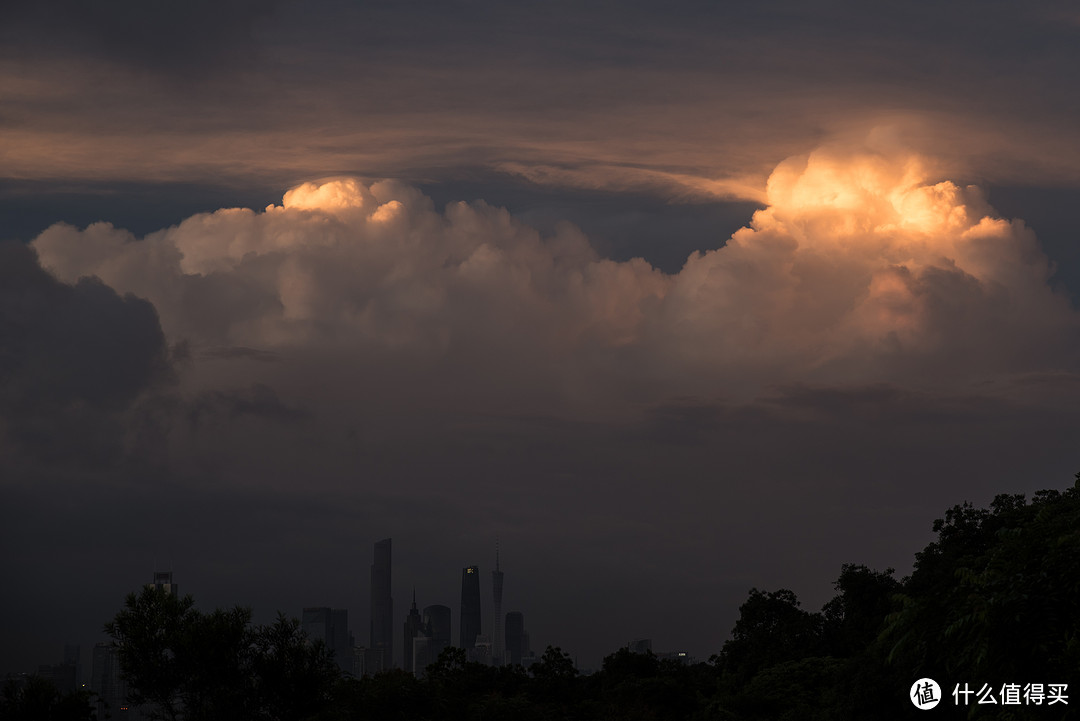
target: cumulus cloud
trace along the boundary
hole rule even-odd
[[[130,295],[121,296],[97,279],[84,277],[70,286],[59,282],[41,269],[32,250],[19,243],[0,243],[0,440],[34,456],[52,460],[68,459],[86,464],[101,461],[120,453],[125,430],[120,417],[142,393],[170,376],[170,367],[164,337],[151,304]]]
[[[892,382],[928,385],[985,380],[1000,375],[1068,369],[1075,361],[1077,321],[1066,300],[1047,284],[1052,271],[1033,234],[1022,222],[997,218],[978,189],[939,179],[928,160],[906,153],[827,147],[778,165],[767,183],[767,206],[717,250],[691,255],[680,272],[666,275],[639,259],[620,263],[598,256],[578,229],[564,224],[550,238],[484,202],[450,204],[441,213],[417,190],[398,182],[337,178],[298,186],[265,210],[229,209],[198,215],[141,239],[104,223],[81,229],[56,224],[33,241],[43,265],[67,283],[91,274],[116,289],[152,301],[171,340],[191,343],[197,358],[220,357],[220,348],[244,348],[266,353],[337,355],[371,371],[359,384],[453,384],[469,398],[537,392],[579,397],[601,389],[647,401],[688,394],[758,393],[770,385],[794,382]],[[372,358],[385,364],[377,373]]]
[[[1040,484],[1072,473],[1078,381],[1076,315],[1048,283],[1052,269],[1024,223],[999,218],[977,189],[950,182],[929,160],[905,153],[836,146],[785,161],[771,174],[765,206],[717,250],[692,254],[678,273],[605,258],[571,225],[544,235],[508,212],[476,201],[439,207],[417,190],[398,182],[337,178],[298,185],[264,210],[226,209],[196,215],[142,238],[102,222],[82,229],[55,224],[32,243],[49,278],[24,248],[12,273],[57,296],[29,327],[65,327],[54,318],[83,317],[64,338],[109,337],[101,357],[133,347],[114,329],[142,338],[155,309],[161,327],[139,357],[146,363],[170,344],[178,382],[167,393],[139,402],[147,373],[105,378],[100,400],[80,384],[65,393],[66,409],[95,408],[114,395],[117,410],[36,414],[38,448],[71,437],[85,450],[116,448],[125,437],[139,451],[95,478],[105,493],[90,506],[157,521],[165,508],[180,539],[195,525],[206,529],[207,553],[181,545],[191,564],[210,567],[241,538],[298,569],[320,557],[327,583],[356,584],[335,570],[360,535],[408,537],[420,562],[401,577],[436,578],[498,534],[522,550],[521,589],[539,604],[570,578],[592,587],[603,601],[632,592],[643,572],[671,578],[657,608],[675,597],[702,600],[735,610],[748,588],[821,583],[843,561],[902,567],[925,539],[927,521],[951,503],[1017,490],[1016,478]],[[537,634],[571,634],[579,611],[546,602]],[[279,495],[286,514],[265,519],[257,504],[235,502],[238,493],[260,499]],[[311,503],[348,510],[330,531]],[[4,392],[30,394],[25,363]],[[684,637],[718,648],[726,628],[720,623],[711,642],[687,626]],[[151,547],[135,524],[127,559]],[[626,610],[626,627],[649,615],[639,599]],[[233,588],[235,568],[222,566],[218,587]],[[23,292],[4,294],[2,309],[19,308]],[[298,592],[269,608],[311,603]],[[71,363],[58,360],[54,377],[65,378]],[[66,356],[42,339],[31,346]],[[716,550],[754,548],[740,557]]]
[[[1017,371],[1026,367],[1073,362],[1077,325],[1066,298],[1051,291],[1047,283],[1052,271],[1032,232],[1021,222],[997,218],[977,189],[934,179],[926,160],[911,155],[887,156],[869,152],[827,148],[783,162],[768,179],[768,205],[718,251],[693,254],[674,281],[662,307],[663,337],[701,365],[741,364],[779,380],[802,377],[833,381],[913,378],[954,382],[959,377]]]
[[[581,233],[567,224],[549,238],[514,220],[507,211],[482,204],[451,203],[441,214],[415,189],[393,182],[362,183],[348,178],[304,185],[287,192],[283,204],[263,210],[227,209],[191,217],[178,225],[140,239],[104,223],[81,230],[61,224],[50,228],[33,242],[45,266],[65,281],[92,274],[110,285],[149,299],[157,308],[170,339],[188,341],[198,357],[202,348],[241,347],[266,351],[332,348],[331,354],[369,358],[386,354],[455,369],[468,379],[514,376],[519,383],[523,367],[566,363],[578,353],[635,345],[647,302],[659,300],[670,280],[642,260],[620,263],[598,257]]]

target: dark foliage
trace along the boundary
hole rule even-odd
[[[339,672],[322,643],[309,643],[295,620],[280,617],[276,623],[266,627],[251,627],[251,610],[241,607],[204,614],[196,610],[190,595],[182,598],[150,586],[138,594],[129,594],[124,609],[104,628],[118,648],[121,669],[129,685],[129,699],[151,717],[171,721],[197,721],[229,718],[238,721],[299,721],[314,717],[328,707]]]
[[[32,675],[22,683],[12,680],[6,681],[0,694],[0,718],[4,721],[94,721],[96,715],[91,704],[91,693],[84,691],[61,693],[50,680]]]
[[[965,504],[951,508],[933,526],[938,538],[917,555],[913,575],[905,579],[860,565],[844,564],[835,583],[836,596],[818,612],[804,611],[792,590],[751,590],[729,640],[711,662],[688,665],[622,649],[604,659],[600,672],[580,676],[569,655],[551,646],[529,670],[516,666],[497,668],[468,662],[462,649],[447,648],[421,678],[396,670],[361,679],[341,679],[321,646],[306,643],[296,622],[283,618],[270,627],[252,629],[247,609],[198,614],[190,601],[150,590],[128,599],[127,606],[107,628],[121,649],[121,662],[140,699],[167,719],[397,719],[415,721],[518,720],[793,721],[924,718],[906,697],[914,680],[927,676],[940,680],[944,698],[934,717],[1011,721],[1078,718],[1070,706],[956,706],[951,695],[953,684],[1066,683],[1075,690],[1080,664],[1080,473],[1075,486],[1063,492],[1042,490],[1029,502],[1019,495],[999,495],[987,510]]]

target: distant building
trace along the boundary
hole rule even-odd
[[[349,631],[347,609],[331,609],[331,617],[330,642],[328,646],[333,653],[338,666],[343,673],[352,674],[352,655],[355,642],[353,635]]]
[[[474,646],[466,651],[468,661],[485,665],[492,665],[492,651],[490,638],[486,634],[481,634],[476,637]]]
[[[306,607],[302,610],[301,625],[303,632],[310,641],[321,641],[329,646],[329,640],[331,624],[331,609],[327,607]]]
[[[352,650],[352,676],[359,679],[367,675],[366,662],[366,647],[360,646],[355,646]]]
[[[387,538],[374,544],[374,561],[371,567],[371,612],[369,652],[380,652],[386,657],[378,664],[379,670],[387,670],[393,666],[393,602],[391,594],[391,539]]]
[[[462,570],[461,607],[460,612],[461,616],[459,629],[460,637],[460,647],[468,651],[475,646],[477,636],[481,634],[481,600],[479,580],[479,570],[477,566],[468,566]]]
[[[90,688],[96,694],[97,718],[128,718],[127,687],[121,676],[118,649],[110,643],[97,643],[93,649]]]
[[[627,648],[630,652],[635,653],[644,654],[652,651],[652,639],[637,639],[627,643]]]
[[[431,638],[430,645],[431,662],[435,661],[444,649],[450,646],[452,637],[451,630],[452,611],[449,607],[442,605],[432,605],[424,608],[422,615],[422,623],[425,629],[425,633]]]
[[[75,682],[76,688],[84,682],[83,665],[82,661],[81,646],[77,644],[65,644],[63,665],[67,666],[71,666],[75,668]]]
[[[421,677],[429,666],[437,660],[437,655],[432,655],[432,638],[422,632],[411,639],[412,653],[412,667],[405,670],[412,672],[415,677]]]
[[[503,595],[504,575],[499,566],[499,556],[498,545],[496,545],[496,569],[492,572],[493,604],[491,631],[491,664],[495,666],[502,666],[504,662],[505,650],[506,649],[503,632],[502,599]]]
[[[506,614],[505,619],[506,663],[514,665],[523,664],[523,659],[529,652],[529,637],[525,631],[524,618],[521,612],[513,611]]]
[[[415,590],[414,588],[412,606],[404,624],[403,653],[403,666],[404,670],[415,673],[414,666],[414,647],[413,640],[420,635],[428,635],[424,632],[422,618],[416,606]]]
[[[58,691],[62,694],[70,693],[76,690],[76,666],[67,664],[51,665],[46,664],[38,666],[37,676],[52,683]]]
[[[352,674],[353,670],[353,662],[352,658],[354,642],[348,631],[348,613],[346,609],[332,609],[328,607],[307,607],[302,610],[301,625],[306,636],[312,641],[322,641],[333,656],[342,673]]]
[[[362,676],[373,676],[377,674],[391,669],[385,649],[383,648],[374,649],[370,648],[363,648]]]
[[[151,584],[155,589],[163,590],[168,594],[176,595],[179,593],[177,584],[173,582],[173,571],[155,571],[153,575],[153,583]]]
[[[667,652],[654,653],[658,660],[668,660],[677,662],[688,665],[695,663],[695,659],[685,651],[673,651]]]

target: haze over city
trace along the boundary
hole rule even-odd
[[[703,3],[503,3],[191,2],[168,8],[121,0],[91,4],[59,0],[7,6],[0,34],[0,540],[0,671],[20,672],[58,661],[67,642],[92,647],[129,593],[168,569],[200,608],[251,606],[259,623],[316,606],[348,609],[357,641],[367,638],[373,543],[393,537],[394,634],[411,603],[449,605],[457,632],[462,569],[475,564],[488,584],[499,542],[505,610],[522,611],[534,651],[556,644],[588,668],[634,638],[706,659],[724,644],[750,588],[792,588],[811,610],[830,598],[843,562],[906,573],[946,507],[1071,483],[1078,461],[1080,248],[1073,216],[1080,203],[1080,14],[1070,2]]]

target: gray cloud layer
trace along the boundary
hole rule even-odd
[[[655,636],[658,647],[686,646],[704,658],[718,649],[749,586],[790,586],[820,604],[842,561],[905,568],[945,505],[1067,482],[1076,470],[1077,319],[1031,229],[998,216],[972,182],[1077,188],[1077,13],[1064,3],[754,4],[563,4],[425,3],[187,4],[170,15],[121,1],[86,10],[65,2],[19,7],[0,31],[0,191],[10,207],[36,207],[32,245],[0,249],[0,540],[7,553],[0,575],[26,580],[0,598],[2,660],[15,669],[50,659],[66,639],[86,642],[153,566],[171,565],[203,605],[252,603],[264,617],[314,604],[348,605],[364,628],[370,541],[393,535],[398,599],[416,582],[421,602],[453,603],[457,568],[490,561],[494,536],[502,538],[509,605],[523,609],[536,642],[558,642],[595,660],[632,636]],[[698,218],[693,232],[716,234],[656,267],[558,220],[560,209],[520,214],[475,200],[510,186],[580,200],[611,198],[632,225],[638,198],[675,205],[632,246],[653,250],[679,233],[678,206],[744,198],[745,226],[729,237]],[[164,193],[193,198],[144,235],[109,224],[52,225],[56,198],[79,197],[82,217],[109,221],[100,193],[138,216]],[[293,186],[281,204],[264,210],[223,209],[207,198],[233,186],[241,199]],[[1072,239],[1072,215],[1057,211],[1058,232]],[[579,210],[597,228],[607,207]]]
[[[535,635],[598,655],[625,640],[610,633],[649,635],[707,656],[723,641],[726,625],[703,635],[697,622],[656,626],[674,596],[692,618],[733,612],[749,585],[794,585],[824,597],[822,583],[846,560],[905,567],[942,505],[1000,490],[1030,490],[1071,471],[1078,348],[1076,313],[1050,285],[1051,269],[1030,229],[996,217],[977,189],[937,180],[932,161],[880,143],[875,147],[829,146],[782,163],[770,177],[767,206],[718,250],[692,254],[679,273],[665,274],[641,260],[619,262],[598,256],[580,231],[566,224],[546,237],[504,210],[481,203],[452,203],[442,212],[408,184],[341,178],[298,186],[266,210],[227,209],[197,215],[140,239],[111,225],[53,226],[32,243],[48,278],[20,248],[9,276],[56,298],[32,325],[46,339],[107,338],[126,312],[125,335],[105,344],[92,392],[77,383],[41,389],[42,437],[67,438],[64,416],[42,412],[50,396],[117,399],[112,422],[126,441],[104,475],[42,457],[23,468],[11,491],[33,507],[46,487],[69,494],[88,481],[100,489],[101,501],[134,516],[166,508],[160,528],[135,524],[100,547],[119,562],[145,566],[148,547],[181,556],[209,600],[293,608],[333,596],[364,618],[363,542],[384,535],[402,539],[401,576],[434,602],[455,597],[448,570],[481,559],[495,534],[517,554],[518,601],[531,616]],[[164,362],[165,342],[174,347],[175,384],[154,387],[151,370]],[[593,631],[587,615],[609,609],[617,597],[623,605],[609,634]],[[270,577],[302,572],[309,586],[283,590]],[[230,581],[232,562],[251,569],[247,590]],[[576,583],[589,599],[571,603],[561,596]],[[184,539],[195,527],[217,551]],[[660,580],[665,592],[640,588],[642,575]],[[104,591],[92,608],[107,615],[112,596]],[[72,335],[68,315],[86,319]],[[85,522],[61,512],[76,529]]]
[[[869,124],[891,123],[921,149],[948,160],[962,176],[1028,183],[1052,179],[1076,187],[1075,96],[1078,26],[1074,13],[1057,2],[949,5],[928,10],[919,2],[864,7],[840,2],[809,12],[801,4],[773,3],[747,8],[680,2],[658,14],[651,5],[557,4],[512,9],[484,2],[377,7],[331,2],[249,7],[247,3],[191,4],[175,11],[129,10],[127,2],[95,5],[94,20],[63,30],[37,10],[7,27],[14,38],[0,62],[6,112],[0,120],[3,165],[9,178],[270,182],[280,187],[308,178],[340,173],[445,180],[478,173],[490,179],[508,172],[550,186],[644,190],[666,199],[760,198],[761,184],[775,163],[836,133],[862,133]],[[65,32],[83,40],[57,43]]]
[[[20,244],[0,244],[0,413],[4,426],[5,455],[26,451],[39,458],[91,464],[118,455],[125,431],[120,417],[142,392],[166,379],[170,372],[163,334],[151,304],[130,295],[122,297],[95,278],[83,278],[72,285],[61,284],[42,270],[32,250]]]

